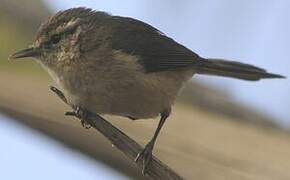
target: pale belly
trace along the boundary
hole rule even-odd
[[[131,60],[126,64],[109,64],[110,69],[106,69],[101,66],[96,66],[97,62],[92,61],[91,63],[81,64],[74,68],[73,66],[62,68],[61,73],[55,73],[44,66],[55,81],[64,92],[70,104],[76,106],[101,114],[109,114],[130,117],[138,119],[151,118],[157,116],[164,111],[170,111],[172,105],[177,95],[185,82],[191,78],[194,73],[194,69],[185,69],[176,71],[152,73],[147,74],[140,70],[136,64],[129,64],[132,62],[136,62],[136,60]]]
[[[142,84],[142,81],[137,83],[127,84],[122,84],[116,83],[106,87],[86,86],[87,87],[86,91],[72,91],[66,88],[65,90],[70,102],[75,105],[80,106],[91,111],[101,114],[108,114],[115,115],[132,117],[137,119],[150,118],[157,116],[163,111],[169,109],[174,100],[175,95],[170,95],[163,90],[165,89],[158,89],[152,86],[150,87],[146,86],[146,84]]]
[[[137,119],[152,118],[157,116],[164,111],[169,111],[175,99],[185,80],[191,77],[192,73],[187,73],[182,80],[180,74],[176,76],[170,77],[166,76],[166,74],[155,74],[143,75],[136,78],[120,77],[117,79],[107,79],[89,78],[85,79],[72,78],[69,80],[65,78],[58,81],[64,89],[70,103],[100,114],[107,114],[131,117]]]

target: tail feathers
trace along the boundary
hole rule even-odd
[[[232,61],[228,61],[219,59],[203,59],[200,63],[197,68],[197,73],[200,74],[204,74],[220,76],[235,78],[252,81],[257,81],[261,79],[274,78],[285,78],[284,76],[277,74],[269,73],[264,69],[251,65]]]

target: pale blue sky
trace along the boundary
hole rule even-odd
[[[206,57],[212,57],[227,58],[257,65],[276,73],[280,73],[289,77],[290,75],[289,46],[290,38],[289,34],[290,30],[290,1],[282,0],[271,1],[269,0],[245,0],[241,1],[223,0],[161,0],[157,1],[153,0],[124,0],[120,1],[110,0],[77,0],[71,1],[45,0],[54,11],[73,7],[84,6],[99,10],[106,11],[114,14],[133,17],[145,21],[158,28],[179,42],[185,45],[200,55]],[[254,83],[243,81],[222,78],[208,77],[199,77],[195,77],[202,81],[216,85],[229,91],[237,101],[239,101],[251,104],[261,111],[279,119],[279,123],[283,125],[290,125],[290,99],[289,95],[290,87],[289,80],[267,80]]]
[[[6,117],[0,115],[0,130],[1,134],[0,139],[1,144],[0,153],[0,179],[7,180],[56,180],[60,179],[67,180],[105,180],[109,179],[116,180],[124,180],[128,178],[102,164],[95,161],[56,142],[47,137],[29,129],[17,123]]]

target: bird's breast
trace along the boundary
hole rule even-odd
[[[101,58],[101,56],[93,58],[82,59],[82,62],[77,65],[62,69],[62,71],[58,72],[48,69],[48,71],[53,78],[63,89],[70,103],[74,105],[82,107],[100,114],[110,114],[124,116],[128,116],[140,119],[147,118],[151,118],[156,116],[163,111],[170,108],[179,90],[182,86],[184,81],[188,79],[194,73],[188,70],[171,72],[148,73],[148,74],[143,71],[141,66],[137,61],[137,57],[126,54],[119,51],[115,51],[110,58]]]

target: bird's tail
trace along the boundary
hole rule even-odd
[[[204,59],[202,60],[201,60],[197,67],[197,73],[199,74],[203,74],[221,76],[235,78],[252,81],[257,81],[261,79],[272,78],[285,78],[284,76],[277,74],[269,73],[264,69],[251,65],[232,61],[228,61],[219,59]]]

